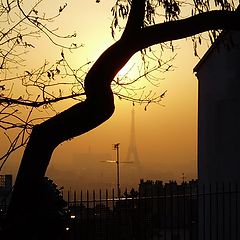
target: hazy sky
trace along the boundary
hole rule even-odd
[[[197,153],[196,155],[197,141],[197,80],[192,71],[198,60],[194,55],[191,40],[183,40],[175,43],[180,49],[176,51],[177,56],[173,63],[175,67],[175,71],[159,76],[160,82],[160,87],[153,89],[161,94],[167,89],[167,93],[161,105],[150,105],[146,112],[143,105],[135,105],[135,124],[137,148],[141,164],[140,168],[132,164],[121,164],[121,186],[136,186],[140,178],[167,180],[173,179],[181,181],[183,172],[187,180],[196,177]],[[112,144],[120,142],[120,158],[124,162],[129,145],[132,103],[115,99],[116,109],[114,115],[108,121],[92,131],[60,145],[54,152],[48,171],[48,175],[61,185],[83,188],[115,187],[115,163],[104,163],[103,161],[110,159],[114,160],[116,152],[112,150]],[[84,43],[85,47],[71,57],[71,62],[77,65],[88,60],[95,60],[101,53],[105,49],[113,43],[110,30],[111,18],[110,10],[114,1],[101,1],[101,4],[97,4],[93,1],[73,1],[68,1],[68,6],[59,24],[60,31],[66,32],[77,32],[80,43]],[[47,40],[43,38],[39,47],[35,49],[31,56],[31,62],[51,58],[55,59],[59,51],[54,47],[49,47]],[[21,153],[19,152],[12,157],[3,169],[5,173],[13,172],[14,166],[18,166]],[[59,10],[48,4],[48,9]]]

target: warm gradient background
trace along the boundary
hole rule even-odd
[[[174,61],[175,71],[159,76],[162,80],[159,88],[153,89],[160,94],[167,90],[166,96],[162,102],[163,105],[150,105],[146,112],[143,105],[135,105],[135,116],[136,142],[141,164],[140,168],[134,164],[121,164],[121,187],[136,187],[140,178],[165,181],[172,180],[182,181],[182,176],[184,172],[185,179],[189,180],[196,177],[197,156],[196,152],[197,148],[197,80],[193,73],[193,69],[199,59],[194,56],[191,40],[184,39],[175,43],[178,47],[176,60]],[[132,103],[116,100],[116,110],[112,118],[96,129],[61,145],[54,151],[47,175],[53,178],[59,185],[63,185],[67,188],[71,187],[75,189],[110,188],[115,187],[116,165],[112,163],[104,163],[105,160],[114,160],[116,152],[112,150],[112,144],[120,142],[120,153],[121,161],[125,160],[129,144],[131,120]],[[65,33],[78,32],[78,41],[86,46],[70,56],[72,64],[76,66],[90,60],[95,60],[113,41],[110,30],[111,18],[110,10],[114,2],[103,0],[98,4],[93,1],[76,1],[70,0],[62,17],[55,24],[59,25],[59,31]],[[56,59],[60,52],[57,48],[48,43],[48,39],[43,38],[39,40],[38,47],[31,52],[29,64],[42,62],[46,59]],[[3,173],[11,173],[15,175],[22,153],[18,152],[9,160],[4,169]],[[57,12],[58,8],[49,0],[46,9]],[[62,104],[62,109],[66,108],[68,104]],[[1,151],[4,151],[4,144],[1,144]]]

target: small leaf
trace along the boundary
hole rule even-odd
[[[115,29],[111,28],[111,33],[113,40],[115,36],[114,30]]]
[[[47,72],[47,75],[50,80],[51,78],[51,73],[49,72]]]
[[[118,25],[118,20],[119,19],[115,18],[114,23],[114,24],[115,29]]]
[[[60,74],[60,70],[56,67],[56,73],[59,74]]]
[[[201,46],[201,37],[199,37],[199,43]]]

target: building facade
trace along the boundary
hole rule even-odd
[[[198,175],[200,182],[205,183],[227,182],[240,183],[240,176],[239,172],[240,168],[240,32],[224,32],[218,40],[213,45],[194,69],[198,80],[199,95],[198,106]]]
[[[199,189],[200,193],[217,196],[216,199],[199,199],[199,240],[214,240],[239,239],[240,235],[240,230],[238,224],[240,217],[239,205],[240,197],[240,130],[240,32],[232,31],[223,32],[194,69],[198,80],[198,169]]]

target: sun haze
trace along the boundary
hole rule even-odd
[[[133,165],[121,165],[121,182],[123,186],[136,187],[140,179],[180,180],[183,172],[187,179],[196,178],[197,115],[197,81],[193,73],[193,69],[198,60],[194,56],[190,41],[183,40],[177,42],[178,47],[176,59],[171,64],[175,65],[175,70],[164,73],[155,71],[154,76],[158,81],[158,88],[152,84],[145,88],[144,80],[137,83],[137,88],[143,87],[138,94],[147,95],[151,91],[159,95],[167,90],[165,96],[159,104],[135,103],[135,136],[141,167]],[[120,157],[124,162],[131,140],[131,128],[133,101],[120,100],[116,95],[115,100],[116,109],[112,118],[97,128],[81,136],[60,145],[54,152],[47,174],[56,180],[58,184],[74,188],[102,188],[115,186],[115,164],[104,164],[103,160],[115,160],[115,152],[112,148],[113,143],[120,143]],[[105,49],[116,41],[112,38],[110,29],[111,19],[111,8],[114,1],[102,1],[101,4],[96,4],[92,1],[79,2],[70,0],[61,21],[59,19],[59,29],[63,31],[76,32],[78,42],[84,46],[72,54],[66,53],[73,65],[83,64],[89,60],[92,64]],[[38,46],[34,51],[34,55],[31,59],[32,63],[48,59],[56,59],[61,52],[52,46],[43,38]],[[118,77],[133,79],[137,76],[141,62],[138,56],[134,56],[118,74]],[[4,172],[10,172],[17,167],[21,158],[20,151],[4,168]],[[60,106],[61,111],[68,106],[64,104]],[[42,52],[43,47],[47,50]],[[53,3],[49,3],[51,8]]]

